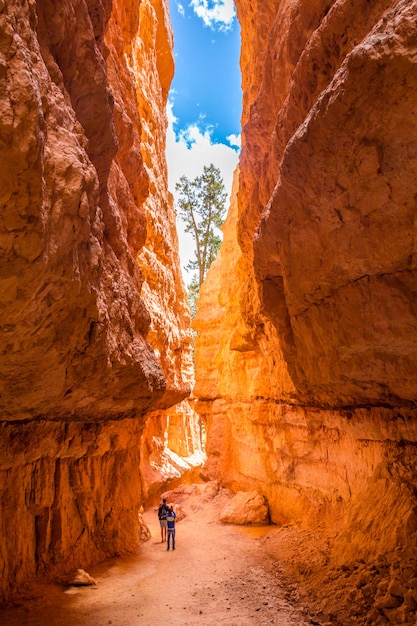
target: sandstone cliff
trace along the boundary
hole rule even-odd
[[[193,377],[189,344],[189,315],[180,274],[171,197],[167,196],[164,145],[166,99],[173,72],[172,39],[166,0],[144,0],[134,3],[121,0],[66,0],[0,2],[0,123],[1,273],[0,277],[2,342],[0,365],[1,430],[0,479],[1,594],[6,596],[32,574],[55,575],[109,556],[138,550],[138,510],[154,481],[165,482],[201,462],[199,424],[185,399],[190,391]],[[144,475],[153,454],[153,473]],[[193,457],[188,464],[175,456]],[[178,425],[173,434],[168,422]],[[149,431],[144,445],[143,428]]]
[[[223,246],[202,290],[196,322],[196,405],[207,423],[208,477],[218,478],[234,489],[259,490],[268,497],[274,523],[318,521],[328,525],[331,536],[339,532],[334,558],[373,558],[382,552],[401,550],[415,554],[416,421],[417,353],[415,226],[416,165],[414,112],[416,107],[416,3],[411,1],[317,2],[294,0],[271,2],[236,0],[242,34],[243,128],[238,189],[225,224]]]
[[[178,255],[178,241],[172,195],[168,192],[168,179],[165,152],[165,141],[167,124],[166,109],[168,93],[174,70],[172,51],[173,41],[168,11],[168,3],[164,0],[141,3],[137,12],[128,4],[128,22],[118,33],[118,27],[126,9],[125,3],[113,2],[113,13],[118,20],[110,21],[108,39],[110,51],[108,73],[115,99],[125,116],[127,103],[133,103],[133,112],[140,119],[140,134],[139,143],[145,171],[149,181],[148,195],[142,205],[146,221],[146,239],[137,256],[143,282],[141,295],[150,314],[150,324],[147,335],[162,368],[166,385],[165,393],[154,405],[154,410],[148,413],[141,446],[141,473],[144,496],[149,496],[168,482],[175,483],[188,472],[205,461],[201,443],[200,419],[187,400],[194,381],[191,347],[190,315]],[[119,64],[127,55],[128,76],[123,79],[123,68]],[[134,81],[135,100],[125,91]],[[132,24],[137,32],[132,41]],[[116,189],[121,188],[116,179]]]

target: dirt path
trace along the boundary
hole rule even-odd
[[[277,571],[265,566],[263,554],[266,536],[275,532],[274,528],[244,528],[221,524],[218,520],[219,511],[225,504],[224,496],[220,494],[212,500],[204,502],[190,494],[177,507],[187,515],[177,523],[177,543],[175,552],[166,550],[166,543],[161,543],[158,520],[154,510],[147,511],[144,516],[152,534],[139,556],[125,560],[115,560],[90,569],[89,573],[97,580],[97,586],[65,589],[55,586],[44,587],[41,595],[19,607],[0,611],[0,625],[6,626],[155,626],[164,623],[174,626],[202,626],[222,624],[226,626],[260,626],[272,624],[282,626],[304,626],[312,624],[302,607],[291,606],[289,591],[282,586]]]

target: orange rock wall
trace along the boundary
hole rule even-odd
[[[279,113],[275,130],[278,136],[280,127],[288,129],[285,151],[274,148],[280,156],[280,168],[273,192],[265,207],[255,248],[255,269],[260,287],[262,304],[276,327],[282,330],[284,354],[292,377],[304,402],[340,406],[363,404],[401,406],[416,401],[417,344],[415,236],[415,173],[417,165],[413,117],[416,100],[415,46],[413,41],[416,7],[414,2],[356,3],[353,13],[348,3],[336,3],[316,27],[296,67],[285,104]],[[286,314],[275,315],[276,301],[283,298]],[[267,253],[270,248],[280,253],[272,257]],[[308,77],[317,79],[309,85]]]
[[[242,35],[243,128],[239,179],[224,230],[224,244],[202,290],[196,322],[196,404],[207,425],[207,477],[219,479],[235,490],[257,488],[269,498],[272,521],[325,522],[339,535],[340,554],[367,557],[402,546],[415,551],[416,423],[416,352],[415,167],[415,129],[412,120],[416,106],[415,1],[333,2],[292,0],[271,2],[236,0]]]
[[[0,198],[3,209],[0,219],[0,278],[2,342],[0,364],[1,435],[0,440],[0,596],[7,596],[32,575],[54,576],[111,555],[132,553],[138,549],[138,510],[155,481],[164,484],[166,467],[180,475],[202,462],[199,423],[186,401],[193,379],[189,344],[188,311],[181,280],[171,198],[167,195],[164,144],[166,98],[173,72],[172,37],[165,0],[69,0],[57,3],[52,0],[0,2]],[[188,463],[174,456],[176,452],[190,458]],[[182,429],[171,433],[170,420]],[[154,472],[147,471],[152,456]],[[168,409],[181,400],[180,409]]]
[[[149,327],[150,316],[138,294],[142,280],[133,256],[145,241],[145,215],[141,206],[147,194],[148,181],[139,148],[138,113],[119,121],[117,100],[111,91],[106,69],[107,48],[103,40],[111,4],[106,7],[99,2],[96,11],[85,2],[66,3],[64,7],[48,0],[33,3],[23,2],[8,3],[1,14],[5,60],[2,85],[2,202],[6,207],[2,220],[3,246],[2,281],[2,324],[5,330],[1,368],[2,419],[18,419],[70,417],[74,415],[91,419],[131,411],[138,402],[146,409],[166,390],[161,367],[144,337]],[[119,135],[127,164],[125,171],[115,159],[119,142]],[[123,133],[130,134],[130,146],[125,146]],[[120,126],[117,134],[115,117]]]
[[[141,294],[151,317],[151,322],[147,337],[154,349],[163,370],[166,383],[165,393],[149,413],[142,439],[141,472],[144,494],[146,498],[159,493],[163,486],[175,484],[187,474],[191,475],[205,460],[202,448],[200,418],[194,411],[188,399],[194,380],[191,346],[190,312],[180,267],[173,197],[168,190],[168,177],[165,150],[165,141],[167,125],[166,108],[168,93],[174,70],[172,52],[173,44],[167,1],[143,1],[140,6],[138,36],[132,44],[131,68],[136,82],[137,104],[141,122],[140,146],[145,168],[149,178],[149,193],[143,205],[146,218],[146,240],[138,255],[143,281]],[[119,12],[116,5],[113,10]]]

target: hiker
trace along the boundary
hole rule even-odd
[[[167,524],[167,530],[168,534],[167,539],[167,550],[171,549],[170,548],[171,538],[172,540],[172,550],[175,550],[175,522],[176,514],[174,511],[172,503],[169,508],[168,512],[166,516]]]
[[[167,523],[166,516],[169,509],[168,505],[166,503],[166,498],[162,498],[162,503],[158,509],[158,517],[160,525],[161,531],[161,543],[165,542],[167,538]]]

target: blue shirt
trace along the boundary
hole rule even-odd
[[[167,523],[167,529],[170,530],[174,530],[175,528],[175,520],[176,516],[175,512],[171,511],[169,512],[168,512],[166,517]]]

